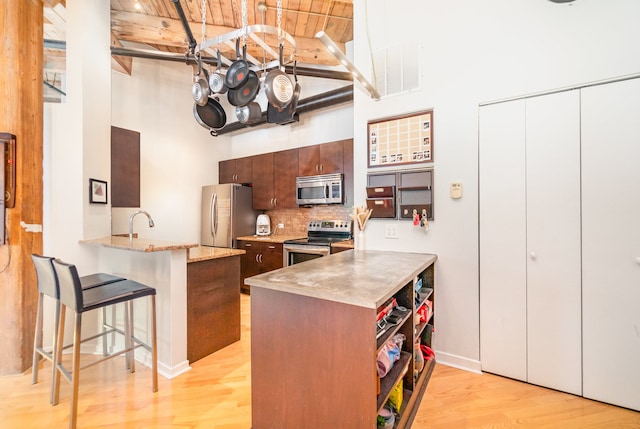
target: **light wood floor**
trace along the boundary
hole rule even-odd
[[[127,374],[122,359],[114,359],[81,372],[78,428],[187,428],[248,429],[251,425],[249,297],[242,295],[242,340],[193,364],[192,370],[170,381],[159,376],[159,390],[155,395],[151,391],[150,369],[138,364],[135,375]],[[640,428],[640,413],[592,401],[488,374],[479,375],[441,365],[437,365],[413,424],[413,428],[580,428]],[[68,426],[70,385],[63,381],[59,406],[51,407],[48,401],[50,363],[43,363],[39,383],[32,386],[30,370],[23,375],[0,377],[0,427],[7,429],[63,428]]]

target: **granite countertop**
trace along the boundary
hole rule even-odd
[[[295,239],[306,238],[306,234],[275,234],[277,235],[265,236],[260,236],[256,235],[246,236],[237,237],[237,240],[254,241],[276,243],[284,243],[284,241],[289,240]]]
[[[203,261],[234,256],[239,256],[246,253],[244,250],[235,249],[231,248],[223,248],[204,246],[199,246],[188,249],[187,263]]]
[[[374,309],[381,305],[398,290],[409,282],[424,269],[435,262],[437,255],[380,251],[368,251],[341,252],[325,257],[315,259],[244,279],[245,283],[251,286],[322,299]]]
[[[157,252],[171,250],[187,249],[195,247],[199,247],[197,243],[180,243],[156,240],[154,239],[146,239],[134,238],[130,241],[129,237],[117,236],[110,236],[101,238],[86,240],[81,240],[79,243],[127,250],[143,252]]]

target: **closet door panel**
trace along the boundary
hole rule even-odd
[[[479,184],[480,280],[480,342],[482,370],[526,381],[526,258],[525,254],[526,244],[525,202],[524,101],[519,100],[481,107],[479,115]]]
[[[640,117],[640,78],[621,82],[582,89],[582,125],[583,295],[583,336],[584,396],[640,411],[640,129],[637,122]]]
[[[580,108],[579,90],[526,99],[526,177],[527,213],[527,294],[528,382],[575,394],[581,395],[581,318],[580,171]]]

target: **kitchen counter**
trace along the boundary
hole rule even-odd
[[[438,256],[430,254],[407,253],[380,251],[356,251],[352,252],[342,252],[272,271],[245,279],[246,283],[252,287],[256,287],[362,307],[376,309],[398,290],[389,287],[390,281],[399,288],[411,281],[417,274],[435,261]]]
[[[260,236],[256,235],[237,237],[237,240],[252,241],[266,242],[275,243],[284,243],[284,241],[288,240],[306,238],[306,234],[299,234],[295,235],[295,234],[288,235],[284,234],[280,235],[276,234],[277,235],[265,236]]]
[[[400,305],[414,307],[414,280],[419,277],[432,285],[433,265],[438,256],[429,254],[353,250],[315,259],[270,272],[247,278],[246,282],[251,285],[251,407],[253,428],[272,428],[276,421],[279,428],[315,428],[336,427],[375,428],[377,412],[398,382],[402,382],[404,398],[401,417],[396,427],[409,428],[426,388],[429,371],[425,372],[414,382],[413,346],[415,337],[415,310],[404,316],[396,330],[406,338],[398,364],[378,384],[376,358],[377,350],[383,346],[376,339],[377,307],[394,295]]]
[[[101,238],[85,240],[81,240],[80,243],[133,251],[144,252],[158,252],[171,250],[188,249],[198,247],[198,244],[194,243],[180,243],[156,240],[154,239],[147,239],[133,238],[131,241],[128,236],[109,236]]]
[[[228,248],[223,248],[204,246],[199,246],[195,247],[189,248],[187,256],[187,263],[190,263],[215,259],[228,257],[233,256],[239,256],[246,253],[244,250]]]
[[[354,241],[355,240],[351,239],[350,240],[346,240],[338,242],[333,243],[330,245],[334,248],[338,248],[353,249],[354,247]]]

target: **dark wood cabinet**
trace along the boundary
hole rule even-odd
[[[232,159],[219,162],[219,183],[236,183],[247,184],[252,183],[252,157],[246,157],[242,158]]]
[[[249,293],[251,288],[243,283],[245,278],[271,271],[283,267],[283,247],[282,243],[263,242],[258,241],[238,240],[238,248],[247,252],[241,257],[240,280],[240,285],[242,292]]]
[[[304,147],[299,148],[299,159],[298,176],[304,176],[337,173],[342,173],[344,165],[344,140],[334,142]]]
[[[256,210],[266,210],[275,208],[274,199],[274,183],[273,179],[274,175],[274,153],[267,153],[252,157],[252,161],[253,177],[252,181],[253,185],[253,208]]]
[[[417,359],[414,351],[416,343],[431,347],[431,336],[434,319],[433,312],[421,311],[422,305],[433,310],[434,280],[436,255],[404,254],[393,252],[344,252],[319,259],[318,264],[303,273],[294,266],[250,280],[252,284],[252,354],[251,358],[252,420],[253,428],[271,428],[276,421],[279,428],[315,428],[338,427],[375,428],[378,415],[387,402],[395,386],[402,386],[403,402],[395,423],[394,429],[407,429],[411,427],[435,365],[435,357],[429,360]],[[386,342],[401,333],[405,338],[399,352],[399,359],[382,378],[378,376],[376,361]],[[378,335],[376,327],[378,309],[385,306],[391,297],[406,310],[401,312],[396,323],[386,325]],[[386,275],[366,270],[365,266],[378,266]],[[340,278],[326,274],[333,270],[340,273]],[[281,407],[282,401],[286,401],[288,407]]]
[[[241,258],[240,255],[188,263],[187,268],[187,359],[192,363],[240,339],[240,292],[239,288],[240,280]]]
[[[253,208],[257,210],[266,210],[278,208],[296,208],[297,206],[295,197],[296,193],[295,180],[298,168],[298,149],[287,150],[259,155],[252,157],[253,165]]]
[[[274,153],[274,195],[276,208],[297,208],[296,197],[296,180],[299,160],[298,155],[298,149],[291,149]]]

